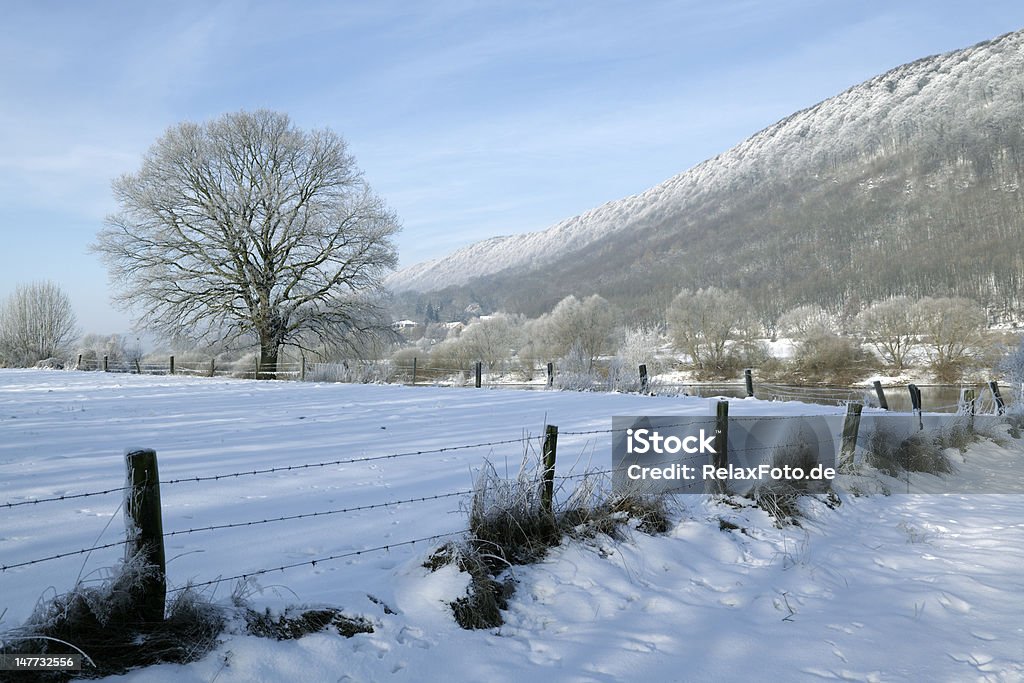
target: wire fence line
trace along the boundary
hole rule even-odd
[[[265,524],[333,515],[398,506],[468,495],[472,493],[471,489],[447,493],[364,505],[338,509],[324,510],[276,517],[206,526],[162,533],[164,538],[168,538],[202,532],[236,528],[257,526]],[[64,552],[30,560],[9,564],[0,564],[0,572],[20,567],[33,565],[45,562],[125,545],[129,541],[121,540],[72,551]]]
[[[479,448],[543,440],[543,436],[534,437],[527,436],[516,438],[419,450],[335,460],[241,471],[209,475],[177,478],[161,480],[160,485],[170,485],[201,482],[293,471],[300,471],[342,465],[442,453]],[[27,500],[0,503],[0,508],[10,508],[98,496],[128,491],[130,487],[124,486],[102,490]]]
[[[199,476],[174,478],[159,481],[161,485],[172,485],[184,483],[193,483],[293,471],[298,471],[350,464],[442,453],[461,450],[519,443],[539,442],[543,441],[543,435],[538,435],[476,443],[386,454],[291,465]],[[11,501],[0,503],[0,508],[10,508],[71,500],[125,492],[131,487],[121,486],[101,490],[20,501]],[[568,436],[607,434],[624,431],[626,428],[610,429],[574,430],[559,430],[560,434]],[[696,419],[714,419],[707,416],[695,416],[687,421],[663,426],[669,427],[690,425]],[[772,420],[791,419],[793,416],[764,416],[755,418],[761,420]],[[743,416],[732,416],[732,420],[743,419]]]
[[[459,491],[387,502],[370,504],[345,508],[303,513],[249,521],[228,523],[168,532],[163,534],[164,538],[201,532],[255,526],[271,523],[311,518],[404,505],[469,495],[473,492],[471,488]]]
[[[0,565],[0,573],[5,572],[11,569],[39,564],[45,562],[83,554],[87,554],[96,551],[125,545],[129,542],[126,540],[97,545],[79,550],[65,552],[43,557],[16,563]]]
[[[161,485],[170,485],[208,481],[323,468],[332,466],[444,453],[454,451],[519,443],[539,442],[543,440],[543,435],[537,435],[460,445],[360,457],[273,467],[200,476],[184,477],[161,480]],[[21,501],[11,501],[0,503],[0,508],[11,508],[64,501],[125,492],[129,487],[121,486],[94,491],[60,495]],[[578,436],[616,433],[626,429],[605,428],[607,429],[578,429],[559,430],[560,434],[568,436]],[[688,421],[666,426],[685,426],[698,419],[713,419],[713,416],[686,416]],[[759,421],[792,419],[793,416],[751,416]],[[961,403],[939,407],[964,409],[965,405]],[[730,420],[744,420],[745,415],[730,416]],[[978,397],[979,408],[984,407],[983,399]]]
[[[220,524],[173,531],[163,533],[163,537],[167,538],[209,531],[258,526],[272,523],[312,518],[412,504],[468,495],[473,493],[472,488],[463,490],[399,500],[335,509]],[[125,545],[128,541],[122,540],[72,551],[64,552],[21,562],[0,565],[0,572],[22,567],[84,554]],[[786,444],[774,444],[762,447],[731,448],[730,453],[780,449],[817,444],[821,445],[837,443],[843,435],[839,434],[828,440],[813,442],[802,440]],[[615,474],[616,469],[588,470],[578,474],[558,474],[559,479],[572,480],[594,476]],[[568,435],[579,435],[595,433],[608,433],[616,430],[592,430],[559,432]],[[662,465],[678,462],[679,457],[667,460],[654,462],[647,465]],[[662,428],[677,426],[688,426],[691,422],[660,426]],[[698,454],[688,460],[695,460],[704,454]],[[782,415],[771,419],[784,419]],[[176,481],[193,481],[191,480],[171,480]],[[119,490],[127,490],[127,486]]]
[[[539,442],[547,436],[525,436],[429,449],[423,449],[384,454],[200,476],[160,480],[156,486],[215,481],[231,478],[307,470],[345,464],[352,464],[465,450]],[[249,527],[414,504],[472,495],[473,488],[403,499],[254,519],[234,521],[160,533],[163,539],[205,532]],[[377,547],[259,570],[191,585],[196,586],[210,585],[226,580],[242,579],[271,572],[373,552],[461,533],[461,531],[384,545]],[[802,438],[786,443],[733,447],[728,450],[733,454],[784,450],[790,448],[839,444],[847,436],[843,432],[815,441]],[[0,572],[127,545],[130,541],[122,540],[7,564],[0,565]],[[0,507],[13,508],[125,492],[133,487],[123,486],[95,491],[3,503]],[[629,429],[613,427],[609,429],[574,429],[556,430],[556,435],[575,436],[610,435]],[[587,477],[615,475],[617,470],[613,467],[608,469],[588,470],[581,473],[559,472],[557,479],[571,481]],[[731,422],[792,420],[803,416],[784,415],[768,416],[752,416],[738,415],[724,418]],[[716,420],[715,416],[679,416],[680,422],[656,425],[660,429],[691,426],[698,422]],[[678,463],[678,455],[659,464]],[[692,461],[708,455],[701,454],[688,459]]]
[[[68,500],[92,497],[127,491],[129,487],[123,486],[121,487],[113,488],[96,491],[73,494],[66,494],[58,496],[20,501],[7,502],[0,504],[1,508],[10,508],[54,502],[59,502]]]
[[[208,361],[176,361],[170,355],[166,363],[138,360],[84,358],[80,356],[74,369],[155,374],[183,374],[197,376],[310,381],[340,383],[383,383],[428,384],[434,386],[464,386],[468,383],[481,388],[526,388],[530,389],[610,391],[668,396],[737,397],[750,396],[770,400],[795,401],[841,406],[850,403],[877,404],[870,387],[852,387],[784,384],[760,381],[753,383],[748,368],[742,381],[718,383],[672,382],[657,376],[648,377],[645,364],[635,368],[603,366],[598,375],[584,377],[581,373],[563,371],[557,363],[535,366],[515,367],[506,363],[493,368],[481,361],[438,359],[436,363],[428,357],[413,361],[388,359],[329,362],[283,359],[270,369],[261,367],[258,357],[223,362],[213,358]],[[958,406],[948,404],[928,407],[931,412],[954,411]]]
[[[217,481],[225,479],[293,471],[302,471],[344,464],[353,464],[400,458],[526,443],[543,439],[543,436],[533,437],[527,435],[519,437],[377,455],[225,473],[205,476],[165,479],[158,482],[159,486],[188,483]],[[161,535],[166,538],[208,531],[256,526],[278,522],[291,521],[420,503],[469,495],[473,489],[465,489],[410,498],[335,509],[321,510],[269,518],[252,519],[167,532]],[[127,541],[121,540],[13,563],[0,564],[0,573],[13,569],[126,545]],[[119,493],[123,494],[131,490],[131,485],[100,490],[21,501],[12,501],[0,504],[0,507],[13,508]]]
[[[159,483],[170,485],[182,483],[213,481],[224,479],[321,468],[345,464],[352,464],[432,454],[437,454],[461,450],[519,443],[526,443],[544,437],[522,437],[518,438],[472,444],[402,452],[375,456],[368,456],[320,462],[300,464],[211,475],[180,478],[163,481]]]
[[[181,592],[186,590],[215,585],[225,582],[239,580],[245,581],[253,577],[309,565],[313,567],[322,563],[377,552],[385,552],[395,548],[427,542],[435,541],[443,538],[462,535],[471,532],[468,528],[455,531],[432,535],[410,540],[391,543],[349,552],[331,555],[309,560],[256,570],[248,572],[201,582],[191,582],[184,586],[168,590],[168,594]]]

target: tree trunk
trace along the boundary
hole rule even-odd
[[[261,341],[260,359],[258,371],[256,375],[257,379],[275,379],[277,370],[278,356],[280,345],[277,341]]]

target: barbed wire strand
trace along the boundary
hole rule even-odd
[[[370,456],[322,462],[300,464],[212,475],[190,477],[161,481],[160,485],[169,485],[192,482],[214,481],[222,479],[319,468],[345,464],[353,464],[429,454],[517,443],[525,443],[535,440],[542,440],[544,436],[535,436],[465,445],[444,447],[436,449],[428,449],[375,456]]]
[[[119,541],[95,546],[79,550],[66,552],[32,560],[6,565],[0,565],[0,573],[5,572],[10,569],[38,564],[44,562],[93,552],[93,551],[122,546],[129,542],[126,540]]]
[[[396,453],[381,455],[293,465],[202,476],[180,478],[161,481],[161,485],[171,485],[188,482],[216,481],[223,479],[320,468],[346,464],[353,464],[421,455],[517,443],[524,443],[534,440],[543,440],[543,436],[539,435],[534,437],[522,437],[511,439]],[[0,508],[10,508],[91,497],[126,491],[129,487],[122,486],[102,490],[21,501],[12,501],[0,503]],[[609,429],[577,430],[559,430],[560,435],[573,436],[581,436],[597,434],[608,434],[624,431],[629,428]],[[791,416],[730,416],[730,422],[737,420],[777,420],[808,416]],[[692,425],[696,420],[713,419],[713,416],[694,416],[688,422],[658,426],[664,428]],[[959,406],[950,405],[930,408],[932,412]]]
[[[167,590],[168,594],[181,592],[187,590],[221,583],[227,581],[244,580],[257,576],[275,572],[282,571],[308,565],[314,567],[318,564],[375,552],[386,551],[395,548],[439,539],[469,533],[470,529],[451,532],[405,541],[344,553],[263,569],[256,570],[240,574],[197,583],[190,583],[183,587]]]
[[[470,489],[448,493],[353,507],[341,509],[321,511],[256,520],[242,522],[238,522],[167,532],[163,534],[164,538],[200,532],[260,525],[270,523],[317,517],[415,503],[467,495],[474,492]],[[67,552],[7,565],[0,565],[0,572],[16,568],[88,553],[99,550],[125,545],[128,540],[119,541]]]
[[[466,490],[390,502],[371,504],[347,508],[306,513],[250,521],[229,523],[163,533],[164,538],[200,532],[251,526],[323,516],[402,505],[467,495],[474,492],[470,489]]]
[[[522,437],[511,439],[406,452],[337,460],[325,462],[309,463],[213,475],[180,478],[161,481],[161,485],[170,485],[187,482],[198,482],[290,471],[320,468],[344,464],[352,464],[420,455],[518,443],[524,443],[534,440],[543,440],[543,435],[533,437]],[[127,491],[130,487],[123,486],[102,490],[21,501],[0,503],[0,508],[10,508],[76,499]]]
[[[125,491],[130,487],[123,486],[120,487],[97,491],[74,494],[67,494],[59,496],[21,501],[1,503],[0,508],[10,508],[29,505],[90,497]]]

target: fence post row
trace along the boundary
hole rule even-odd
[[[152,623],[163,621],[166,595],[166,566],[160,500],[159,480],[156,453],[153,449],[140,449],[127,452],[125,456],[129,488],[124,506],[127,540],[125,561],[141,558],[145,566],[141,582],[130,590],[141,621]]]
[[[554,480],[557,445],[558,427],[554,425],[546,425],[545,436],[543,447],[543,457],[544,465],[541,499],[542,511],[549,515],[553,515],[553,502]]]
[[[640,364],[638,370],[639,370],[640,386],[640,392],[643,394],[647,394],[649,385],[648,380],[647,368],[646,364]]]

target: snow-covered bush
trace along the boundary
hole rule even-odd
[[[1016,399],[1015,404],[1021,406],[1024,402],[1024,366],[1024,339],[1023,337],[1017,347],[1007,351],[996,367],[996,371],[1002,375],[1010,385]]]
[[[571,295],[559,302],[551,312],[526,324],[525,335],[534,346],[534,351],[542,360],[567,357],[573,354],[580,360],[585,362],[585,371],[593,371],[595,360],[610,350],[610,341],[615,322],[615,315],[609,302],[596,294],[582,300]]]

